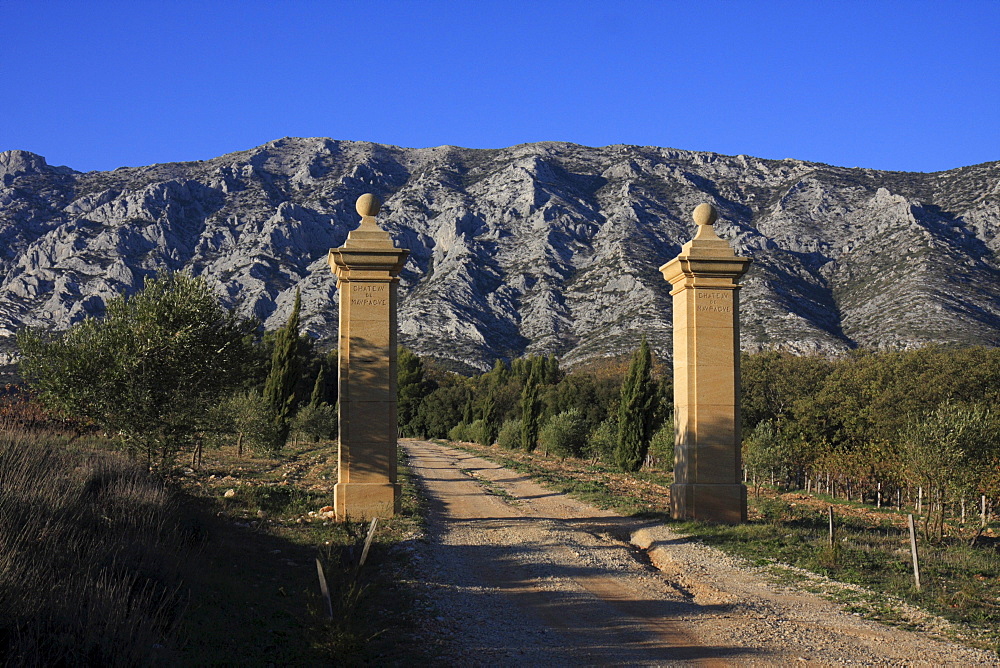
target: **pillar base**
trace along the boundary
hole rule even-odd
[[[747,522],[747,488],[742,483],[734,484],[700,484],[676,483],[670,486],[672,518],[680,520],[695,520],[731,524]]]
[[[334,507],[338,521],[351,520],[368,520],[373,518],[388,519],[399,512],[401,490],[400,485],[393,483],[337,483],[334,488]]]

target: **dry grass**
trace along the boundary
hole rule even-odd
[[[404,467],[404,513],[380,525],[364,568],[356,566],[366,526],[333,522],[315,512],[331,503],[336,476],[336,443],[290,443],[280,457],[237,457],[231,447],[208,450],[198,471],[182,466],[163,479],[111,449],[106,442],[0,426],[0,665],[22,666],[211,665],[400,665],[434,656],[435,644],[425,638],[426,607],[417,572],[397,544],[421,539],[420,501]],[[331,590],[334,618],[330,619],[319,595],[316,557],[321,558]]]
[[[131,665],[169,662],[172,633],[184,604],[179,588],[183,561],[199,541],[198,527],[185,521],[174,494],[140,466],[110,452],[68,445],[66,437],[19,431],[0,424],[0,653],[9,665]]]

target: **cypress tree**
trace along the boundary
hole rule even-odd
[[[278,331],[275,342],[270,371],[265,382],[264,395],[271,409],[276,432],[274,446],[274,450],[280,450],[287,440],[295,402],[294,390],[298,379],[299,371],[298,346],[299,328],[299,317],[301,305],[301,291],[297,290],[292,312],[284,328]]]
[[[541,407],[538,397],[537,385],[530,376],[522,391],[521,402],[522,415],[521,432],[521,443],[523,450],[532,451],[537,445]]]
[[[468,425],[472,423],[476,418],[476,403],[472,395],[468,395],[463,408],[463,417],[462,422]]]
[[[490,374],[491,374],[496,387],[501,386],[507,382],[510,375],[509,369],[502,359],[495,359],[495,364]]]
[[[529,359],[529,369],[528,382],[534,384],[542,384],[546,382],[547,375],[546,366],[546,358],[542,356],[531,356]]]
[[[562,376],[558,361],[555,354],[550,354],[546,359],[545,363],[546,379],[546,383],[552,385],[558,384]]]
[[[648,343],[644,336],[641,345],[634,353],[625,379],[621,388],[618,421],[618,436],[615,454],[615,464],[624,471],[637,471],[645,459],[651,438],[655,417],[657,388],[651,376],[652,359]]]
[[[496,441],[500,428],[500,418],[496,403],[495,391],[491,389],[487,395],[482,410],[482,419],[484,423],[483,430],[483,438],[488,441],[482,445],[491,445]]]
[[[397,360],[397,395],[398,425],[404,436],[417,436],[421,428],[417,423],[417,417],[420,406],[425,396],[429,394],[431,390],[430,384],[425,380],[423,363],[421,358],[403,346],[399,346]]]
[[[319,369],[310,399],[309,406],[315,408],[324,403],[325,397],[325,364],[320,363]]]
[[[523,380],[529,375],[526,367],[527,361],[524,357],[517,357],[519,358],[510,361],[510,368],[511,374],[518,380]]]

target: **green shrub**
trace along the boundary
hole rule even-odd
[[[609,417],[598,425],[596,429],[590,434],[585,450],[585,454],[594,460],[612,464],[615,449],[617,445],[618,424],[614,417]]]
[[[312,439],[313,442],[318,442],[332,437],[338,426],[337,408],[324,402],[317,405],[307,404],[300,409],[293,420],[292,427],[294,431]]]
[[[798,462],[808,450],[799,443],[788,437],[777,422],[768,419],[759,423],[744,440],[742,448],[744,464],[748,470],[763,478],[769,475],[786,482],[801,467]]]
[[[253,390],[234,394],[227,398],[212,411],[212,420],[221,434],[234,436],[238,451],[241,455],[244,447],[261,454],[271,454],[277,439],[276,433],[277,429],[269,403],[259,392]]]
[[[490,426],[487,420],[481,419],[477,419],[470,424],[468,428],[468,438],[463,440],[468,440],[484,446],[488,446],[492,445],[493,441],[490,434],[491,430]]]
[[[462,422],[449,430],[448,434],[448,438],[453,441],[459,441],[470,442],[473,440],[471,432],[471,425],[464,422]]]
[[[672,471],[674,463],[674,428],[673,417],[669,416],[662,426],[655,432],[651,440],[647,458],[652,467],[667,471]]]
[[[143,289],[130,297],[118,296],[108,302],[104,318],[88,318],[57,334],[45,328],[23,328],[16,335],[21,354],[20,371],[47,406],[78,418],[92,420],[108,434],[114,434],[127,450],[144,453],[149,461],[168,468],[178,450],[199,440],[211,409],[236,388],[243,386],[254,369],[251,341],[256,324],[225,308],[204,279],[177,272],[146,280]]]
[[[503,423],[498,433],[497,442],[502,448],[513,450],[520,447],[520,436],[521,424],[519,420],[508,420]]]
[[[462,421],[463,413],[462,408],[467,401],[468,391],[462,383],[440,387],[433,391],[420,402],[416,417],[411,425],[412,432],[419,433],[428,438],[442,438],[449,437],[449,430],[455,425]]]
[[[539,433],[539,442],[546,453],[550,453],[561,457],[576,456],[582,455],[586,444],[586,437],[582,413],[576,409],[571,409],[551,417],[542,428]]]

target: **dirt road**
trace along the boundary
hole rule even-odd
[[[998,656],[864,620],[815,595],[776,585],[766,576],[713,549],[688,540],[665,529],[597,509],[537,485],[524,476],[466,452],[427,442],[402,442],[430,501],[430,542],[414,551],[441,613],[429,623],[452,641],[442,663],[457,665],[786,665],[1000,665]]]

